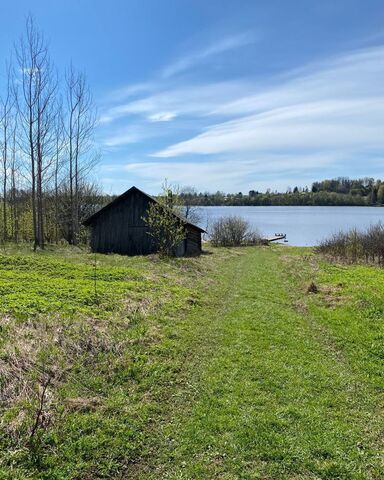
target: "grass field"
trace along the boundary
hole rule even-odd
[[[306,249],[254,247],[232,250],[217,249],[199,258],[164,260],[152,257],[97,256],[95,292],[95,256],[84,253],[65,250],[34,254],[14,250],[0,255],[0,376],[1,380],[0,479],[285,479],[384,479],[383,450],[384,270],[373,267],[328,264]],[[318,293],[306,292],[311,282],[315,282]]]

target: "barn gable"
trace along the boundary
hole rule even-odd
[[[131,188],[94,214],[85,221],[84,225],[89,226],[91,230],[91,245],[92,251],[103,253],[116,253],[128,255],[139,255],[152,253],[156,251],[156,246],[147,232],[148,228],[143,219],[147,211],[150,202],[157,202],[154,198],[148,195],[135,187]],[[186,232],[186,239],[177,249],[178,255],[193,254],[197,254],[201,252],[201,234],[205,231],[199,227],[188,222],[184,218],[179,217],[185,226]]]

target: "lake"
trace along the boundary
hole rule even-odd
[[[363,229],[380,221],[384,222],[384,208],[370,207],[314,207],[306,206],[302,207],[292,206],[268,206],[264,207],[256,206],[220,206],[216,207],[200,207],[203,219],[199,224],[204,228],[222,216],[237,215],[242,217],[249,222],[251,226],[261,232],[264,237],[269,237],[277,233],[287,233],[288,244],[295,246],[315,246],[324,238],[334,233],[352,228]]]

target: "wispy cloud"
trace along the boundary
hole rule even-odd
[[[180,85],[164,86],[161,82],[156,90],[149,95],[137,98],[111,107],[107,109],[102,113],[101,124],[107,124],[131,115],[142,116],[153,122],[153,118],[161,117],[164,112],[172,112],[172,119],[181,116],[192,115],[195,117],[210,115],[213,111],[218,110],[223,103],[234,101],[241,95],[241,92],[248,91],[251,87],[251,83],[246,81],[229,81],[225,82],[199,83],[191,85]]]
[[[156,84],[149,82],[143,82],[141,83],[133,84],[122,87],[114,90],[108,93],[104,99],[105,102],[117,102],[128,99],[129,97],[133,97],[137,95],[147,93],[151,91],[156,88]]]
[[[140,147],[140,160],[125,166],[126,173],[140,179],[144,186],[149,186],[166,177],[182,184],[192,184],[201,189],[218,187],[231,190],[245,185],[263,187],[260,178],[264,178],[264,184],[288,186],[291,179],[308,178],[308,183],[323,175],[321,168],[331,173],[337,165],[335,174],[348,175],[352,164],[355,172],[361,159],[365,158],[363,175],[369,174],[369,165],[376,173],[379,168],[377,161],[378,155],[384,148],[384,45],[354,51],[314,63],[268,78],[243,78],[220,82],[202,81],[189,83],[176,76],[139,86],[127,87],[124,100],[105,111],[104,145],[123,150],[129,144],[137,143]],[[214,54],[214,49],[207,48],[206,55]]]
[[[325,149],[380,148],[384,147],[383,129],[384,115],[384,98],[369,101],[365,100],[347,102],[311,103],[276,109],[265,113],[242,117],[238,120],[230,121],[209,127],[206,131],[189,140],[177,143],[152,155],[158,157],[175,157],[188,154],[204,154],[231,153],[267,150],[272,151],[285,151],[295,149]]]
[[[142,125],[133,125],[135,126],[130,126],[116,129],[104,135],[101,139],[102,144],[106,147],[117,147],[126,146],[132,144],[136,144],[143,141],[149,137],[154,136],[155,132],[151,131],[150,129],[146,128]]]
[[[176,117],[179,113],[200,112],[207,108],[213,108],[218,105],[211,103],[210,98],[219,100],[221,92],[226,92],[226,97],[220,99],[227,101],[233,97],[227,96],[231,94],[232,88],[231,84],[240,82],[218,82],[211,84],[200,83],[193,85],[181,85],[173,77],[182,72],[189,70],[207,60],[212,61],[212,58],[253,43],[257,40],[254,32],[243,32],[231,36],[227,36],[216,40],[205,47],[192,51],[186,51],[183,56],[166,66],[153,81],[144,82],[123,87],[109,93],[103,102],[110,106],[104,106],[101,113],[100,124],[107,124],[126,116],[133,114],[146,114],[149,121],[170,121],[169,115],[164,116],[164,113],[172,112],[172,119]]]
[[[162,73],[162,77],[168,78],[190,69],[196,65],[209,58],[237,48],[245,46],[255,42],[256,40],[254,32],[244,32],[231,36],[225,37],[210,44],[206,47],[184,55],[174,62],[165,67]]]
[[[148,116],[148,119],[153,122],[167,122],[175,118],[177,114],[174,112],[170,112],[164,111],[166,112],[160,112],[152,114]]]
[[[201,133],[187,140],[172,145],[155,153],[156,157],[173,157],[191,154],[208,154],[245,152],[265,150],[274,151],[285,151],[295,149],[355,149],[384,148],[383,126],[384,122],[384,46],[359,52],[341,57],[309,73],[308,71],[285,84],[250,95],[245,96],[211,111],[212,115],[234,116],[236,119],[214,124],[208,127]]]
[[[217,158],[206,161],[166,161],[134,162],[127,164],[123,167],[119,166],[119,170],[123,170],[138,177],[145,184],[156,185],[158,179],[169,178],[173,181],[182,185],[192,185],[201,190],[207,189],[209,185],[219,184],[221,189],[233,190],[235,188],[241,189],[246,182],[250,189],[252,185],[258,188],[267,188],[271,186],[270,178],[282,173],[284,174],[283,188],[288,187],[292,178],[292,184],[296,183],[295,175],[303,169],[315,170],[339,161],[340,157],[318,154],[304,153],[300,155],[292,154],[264,154],[250,158],[242,159]]]

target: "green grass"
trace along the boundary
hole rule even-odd
[[[111,267],[103,265],[98,266],[96,261],[96,273],[91,256],[85,257],[85,263],[80,263],[54,258],[29,255],[0,255],[0,293],[2,300],[0,306],[0,312],[24,318],[43,313],[62,313],[68,315],[81,313],[95,316],[118,307],[117,299],[131,290],[144,292],[150,287],[141,271],[128,268]],[[97,280],[95,292],[95,276]]]
[[[309,249],[252,247],[234,250],[218,249],[200,258],[166,260],[150,257],[97,256],[98,294],[95,298],[93,255],[65,251],[34,255],[14,252],[0,256],[1,326],[0,383],[5,401],[1,404],[0,443],[0,478],[11,479],[378,479],[384,476],[382,453],[384,270],[362,266],[331,265],[312,255]],[[51,378],[43,418],[36,434],[29,439],[44,379]],[[307,294],[307,287],[313,280],[319,288],[319,294]]]

